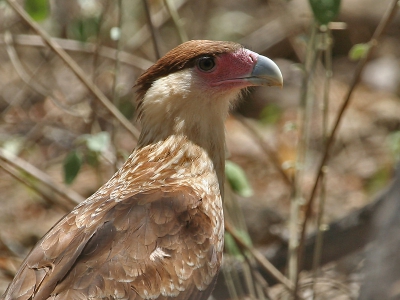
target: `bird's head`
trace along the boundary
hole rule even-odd
[[[252,86],[282,86],[282,76],[280,70],[274,62],[267,58],[244,48],[237,43],[202,40],[194,40],[182,44],[170,51],[145,72],[137,81],[138,107],[139,115],[142,125],[142,133],[141,142],[145,144],[162,140],[173,134],[185,135],[198,144],[211,142],[210,134],[223,139],[223,123],[231,104],[237,99],[244,88]]]

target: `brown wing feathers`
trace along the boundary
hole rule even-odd
[[[210,219],[198,209],[203,202],[189,187],[178,191],[166,192],[155,190],[135,195],[121,202],[107,201],[113,207],[107,207],[104,215],[98,214],[94,218],[102,219],[101,223],[93,223],[96,227],[78,227],[71,223],[75,216],[73,211],[63,223],[57,225],[32,252],[24,264],[24,268],[19,276],[21,280],[26,276],[35,276],[39,277],[35,284],[24,289],[29,292],[17,291],[26,295],[20,299],[29,299],[32,294],[36,295],[35,299],[46,299],[52,295],[58,295],[57,299],[75,299],[87,294],[96,299],[112,297],[107,291],[115,291],[123,299],[138,299],[159,296],[161,291],[166,295],[178,295],[187,288],[181,296],[189,292],[193,274],[194,286],[203,290],[215,275],[217,269],[207,264],[209,257],[216,254],[207,252],[212,232]],[[64,231],[63,226],[72,226],[71,232]],[[67,246],[59,244],[61,240],[70,242]],[[196,278],[209,278],[204,282]],[[13,295],[16,299],[23,295]],[[189,299],[179,297],[175,299]],[[74,237],[68,240],[68,236]]]

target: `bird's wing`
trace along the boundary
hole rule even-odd
[[[218,271],[221,254],[214,248],[212,216],[208,216],[203,209],[203,201],[190,187],[181,187],[174,189],[164,190],[156,189],[128,196],[122,202],[103,198],[100,205],[88,204],[79,206],[51,229],[29,254],[5,295],[5,299],[44,299],[171,299],[206,299],[211,290],[207,289]]]

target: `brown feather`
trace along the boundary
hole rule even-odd
[[[168,179],[170,175],[185,167],[181,160],[194,161],[194,157],[209,160],[198,146],[180,142],[181,146],[170,152],[169,156],[154,157],[146,148],[137,150],[118,173],[94,195],[79,205],[49,231],[27,257],[18,273],[5,295],[5,299],[53,299],[88,299],[90,294],[90,299],[155,299],[195,299],[208,292],[207,287],[218,272],[219,264],[209,264],[211,252],[222,251],[222,227],[218,230],[219,234],[215,234],[216,223],[215,216],[219,215],[210,204],[215,201],[215,195],[206,195],[202,186],[201,178],[194,177],[191,187],[182,183],[193,177],[193,173],[181,172],[179,180]],[[162,169],[160,180],[152,182],[152,189],[143,187],[153,172],[165,164],[167,159],[171,168]],[[218,187],[217,179],[211,163],[198,168],[199,174],[214,173],[214,187]],[[140,167],[132,168],[139,161],[149,161]],[[198,278],[202,278],[202,282],[198,283]]]

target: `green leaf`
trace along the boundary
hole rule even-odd
[[[372,195],[385,188],[390,180],[391,178],[392,173],[392,169],[390,166],[384,165],[379,169],[367,180],[366,184],[366,188],[369,194]]]
[[[100,132],[96,134],[92,135],[87,135],[86,137],[86,141],[88,149],[92,151],[100,153],[105,151],[108,147],[110,143],[110,137],[109,133],[104,131],[105,132]]]
[[[41,21],[45,19],[46,19],[49,14],[49,8],[48,1],[46,0],[25,0],[25,9],[30,16],[36,21]]]
[[[92,167],[97,168],[99,166],[100,162],[99,157],[99,153],[97,152],[91,151],[87,151],[84,158],[85,162],[91,166]]]
[[[88,40],[93,37],[96,37],[98,33],[99,29],[99,21],[100,21],[99,17],[93,16],[95,17],[84,18],[78,19],[73,22],[69,25],[69,30],[74,38],[80,41],[84,42]]]
[[[359,43],[361,44],[357,44],[352,47],[349,52],[349,59],[354,61],[359,60],[363,58],[367,55],[370,48],[370,45],[365,43]]]
[[[264,124],[274,124],[278,121],[282,114],[282,109],[278,106],[274,104],[270,104],[266,106],[265,106],[261,112],[260,115],[260,121]]]
[[[332,21],[338,14],[340,9],[340,0],[309,0],[313,13],[315,18],[320,24],[325,25]]]
[[[128,119],[131,119],[133,116],[135,112],[136,107],[131,99],[132,96],[129,92],[127,95],[119,99],[119,103],[118,108],[123,115]]]
[[[242,260],[244,259],[242,252],[236,242],[232,235],[228,232],[225,232],[225,248],[229,254],[230,254],[236,257],[237,259]],[[252,246],[252,242],[250,237],[249,234],[245,231],[240,230],[236,230],[236,234],[240,237],[242,241],[251,247]]]
[[[226,161],[225,170],[228,181],[235,192],[244,197],[248,197],[253,195],[253,191],[248,181],[245,173],[241,167],[231,161],[228,160]]]
[[[66,184],[71,184],[74,180],[78,174],[80,170],[82,162],[81,156],[75,151],[71,151],[64,160],[63,168],[64,170],[64,180]]]
[[[224,239],[225,240],[224,245],[227,252],[231,255],[236,257],[237,259],[241,260],[245,259],[244,258],[239,248],[231,234],[229,232],[225,232]]]
[[[391,133],[388,137],[389,147],[396,161],[399,161],[400,159],[400,131],[395,131],[397,132]]]

